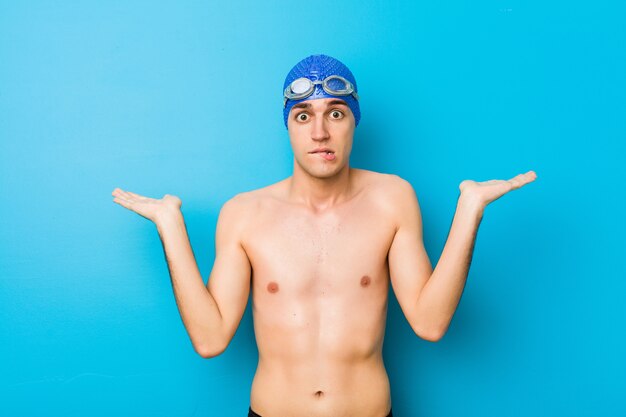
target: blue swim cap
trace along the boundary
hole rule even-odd
[[[351,71],[343,63],[336,59],[326,55],[318,54],[320,55],[312,55],[300,61],[291,69],[286,78],[283,87],[283,91],[295,80],[302,77],[310,79],[312,81],[320,81],[331,75],[337,75],[346,79],[353,84],[355,91],[358,91],[356,81]],[[355,126],[357,126],[360,120],[360,109],[358,101],[353,95],[332,95],[326,92],[320,84],[314,86],[314,92],[309,96],[299,100],[288,99],[283,111],[285,127],[288,127],[288,117],[290,110],[295,104],[308,100],[324,98],[339,98],[346,101],[354,116],[355,120]]]

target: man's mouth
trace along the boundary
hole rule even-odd
[[[335,160],[335,155],[334,151],[328,150],[317,150],[309,153],[312,154],[317,154],[326,160],[329,161]]]
[[[330,154],[330,153],[334,154],[334,151],[326,147],[319,147],[308,153],[323,153]]]

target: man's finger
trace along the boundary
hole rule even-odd
[[[133,201],[127,200],[123,198],[119,197],[117,197],[112,200],[121,206],[133,211],[135,211]]]
[[[138,200],[142,199],[146,199],[147,197],[141,195],[128,191],[127,193],[131,196]]]
[[[120,196],[124,198],[125,200],[132,201],[134,200],[134,198],[131,193],[130,193],[126,191],[122,191]]]
[[[123,198],[117,197],[113,199],[114,202],[119,204],[126,208],[130,209],[131,203]]]
[[[123,190],[118,187],[116,188],[112,191],[112,195],[115,196],[119,195]]]
[[[536,178],[536,174],[532,171],[522,174],[520,174],[516,176],[509,180],[509,181],[513,186],[514,189],[520,188],[522,186],[532,181]]]
[[[527,173],[523,174],[521,180],[524,183],[521,185],[524,185],[535,180],[537,176],[536,177],[536,173],[533,172],[535,171],[528,171]]]

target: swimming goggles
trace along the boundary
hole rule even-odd
[[[284,106],[286,106],[288,100],[299,100],[309,96],[315,91],[315,85],[322,85],[322,87],[327,94],[335,96],[344,96],[351,95],[358,101],[358,95],[352,83],[343,77],[336,75],[331,75],[320,81],[313,81],[304,77],[296,79],[287,86],[284,91]]]

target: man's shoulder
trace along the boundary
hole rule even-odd
[[[381,209],[384,213],[397,221],[402,217],[406,215],[406,210],[413,209],[416,203],[417,197],[414,189],[410,182],[398,175],[371,171],[365,171],[362,174],[367,186],[369,196],[368,200]]]
[[[258,209],[263,202],[274,197],[279,193],[281,188],[283,187],[286,180],[281,180],[281,181],[259,188],[247,191],[243,191],[236,194],[224,203],[224,207],[225,207],[235,210],[243,210]]]
[[[359,169],[358,171],[363,179],[363,183],[375,192],[390,196],[405,194],[413,191],[413,188],[409,181],[396,174],[378,172],[374,171]]]

